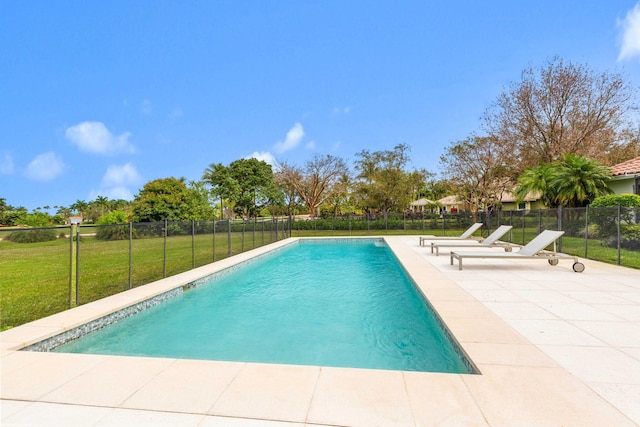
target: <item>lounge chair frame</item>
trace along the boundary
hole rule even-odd
[[[450,255],[450,265],[453,265],[454,259],[458,259],[458,269],[462,271],[463,259],[468,258],[516,259],[546,259],[551,266],[557,266],[560,259],[571,259],[575,262],[572,267],[574,271],[579,273],[584,271],[585,267],[576,256],[555,252],[555,241],[565,232],[561,231],[545,230],[517,252],[473,252],[469,251],[457,252],[452,251]],[[554,251],[549,252],[543,249],[554,242]]]
[[[426,236],[421,236],[419,239],[420,246],[424,246],[424,241],[439,240],[465,240],[469,238],[477,230],[482,227],[483,223],[475,223],[472,225],[459,236],[440,236],[440,237],[432,235]]]
[[[503,225],[499,227],[482,241],[471,240],[455,241],[443,241],[445,242],[435,241],[431,241],[431,253],[434,253],[434,248],[435,250],[436,256],[439,256],[439,249],[447,247],[473,247],[474,249],[485,248],[489,248],[499,246],[504,247],[506,252],[511,252],[513,245],[507,242],[501,242],[498,240],[513,228],[511,225]]]

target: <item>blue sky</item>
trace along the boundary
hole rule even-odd
[[[302,165],[316,153],[340,156],[351,163],[360,150],[388,150],[401,143],[411,146],[412,166],[438,173],[443,147],[481,131],[481,115],[511,82],[518,81],[522,70],[532,64],[536,68],[555,56],[601,71],[621,72],[636,87],[640,86],[640,4],[637,0],[577,1],[570,0],[437,2],[431,1],[117,1],[102,2],[5,0],[0,5],[0,194],[12,206],[36,207],[73,204],[77,199],[90,201],[99,196],[130,199],[150,180],[172,176],[198,180],[207,166],[250,156]]]

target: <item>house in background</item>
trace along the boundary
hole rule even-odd
[[[415,201],[410,204],[411,211],[416,212],[422,212],[429,211],[438,210],[439,206],[438,203],[425,198],[420,199]]]
[[[442,207],[445,212],[458,212],[467,210],[464,201],[459,201],[455,195],[451,195],[442,198],[437,201]]]
[[[635,158],[618,164],[611,167],[612,177],[608,184],[614,194],[636,194],[640,195],[640,157]]]
[[[524,210],[544,209],[545,207],[540,198],[540,194],[536,193],[528,193],[522,201],[518,201],[513,193],[504,191],[501,196],[501,210],[507,211]]]

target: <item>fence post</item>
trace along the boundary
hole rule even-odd
[[[76,224],[76,306],[80,305],[80,224]]]
[[[231,226],[230,217],[227,221],[228,229],[228,252],[228,256],[229,258],[232,254],[232,250],[231,233]]]
[[[257,217],[254,217],[254,221],[252,233],[252,249],[256,248],[255,247],[255,232],[257,224]]]
[[[192,268],[195,268],[195,220],[191,219],[192,242]]]
[[[513,226],[513,210],[509,211],[510,215],[509,221],[509,225]],[[510,237],[509,242],[512,243],[513,243],[513,228],[509,233]]]
[[[133,229],[133,224],[131,220],[129,223],[129,268],[128,277],[129,281],[128,288],[131,289],[132,287],[132,274],[133,270],[132,265],[132,251]]]
[[[588,233],[589,235],[588,226],[589,226],[588,219],[589,206],[587,205],[585,209],[585,245],[584,258],[588,257],[587,256],[588,248]]]
[[[74,239],[73,230],[73,223],[70,224],[69,239],[70,244],[69,253],[69,308],[71,309],[73,305],[73,243]]]
[[[621,265],[621,212],[621,207],[619,204],[617,207],[617,253],[618,251],[617,261],[618,265]]]
[[[164,221],[163,236],[164,240],[163,253],[163,277],[165,277],[166,279],[167,265],[167,243],[168,225],[168,221],[166,218]]]
[[[563,213],[562,206],[559,206],[558,211],[558,230],[561,231],[563,230],[562,219]],[[562,237],[560,237],[560,239],[558,241],[558,251],[561,252],[562,252]]]
[[[242,221],[242,226],[241,245],[241,251],[239,252],[243,253],[244,251],[245,232],[245,228],[246,222],[243,218]]]
[[[522,245],[525,245],[525,210],[522,210],[522,218],[521,222],[522,226]]]
[[[542,232],[542,225],[541,212],[541,208],[539,208],[538,211],[538,231],[537,229],[538,234]]]
[[[213,262],[217,261],[216,260],[216,229],[217,221],[214,219],[212,220],[213,224]]]

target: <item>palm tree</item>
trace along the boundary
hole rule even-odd
[[[108,198],[104,196],[97,196],[96,198],[91,204],[95,206],[99,213],[97,217],[101,216],[107,212],[109,212],[110,204],[110,202]]]
[[[81,200],[77,200],[76,202],[70,205],[70,208],[78,214],[83,217],[86,217],[86,213],[89,207],[89,204],[85,201]]]
[[[555,163],[553,169],[553,173],[550,185],[557,193],[557,199],[560,205],[571,207],[582,207],[588,205],[595,197],[611,194],[612,190],[608,186],[608,182],[611,176],[611,172],[609,168],[597,162],[585,157],[572,154],[566,154],[562,161]]]
[[[544,205],[547,207],[553,208],[558,206],[557,188],[551,184],[555,172],[552,163],[534,168],[527,168],[518,179],[519,186],[514,193],[518,202],[522,202],[529,193],[538,193]]]

